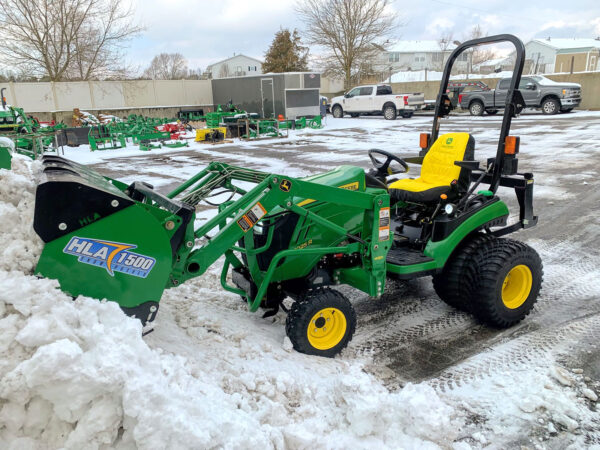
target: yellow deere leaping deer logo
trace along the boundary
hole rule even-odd
[[[290,181],[285,179],[280,183],[279,187],[282,191],[287,192],[289,192],[291,188],[292,185]]]

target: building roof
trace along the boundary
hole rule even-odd
[[[219,61],[207,66],[207,71],[214,66],[220,64],[224,63],[237,58],[242,57],[247,58],[253,60],[262,65],[263,63],[264,62],[255,58],[251,57],[242,54],[238,54],[223,60]]]
[[[534,42],[551,47],[558,51],[560,53],[565,53],[565,50],[580,51],[596,48],[600,48],[600,40],[588,38],[573,38],[569,39],[561,38],[556,39],[554,38],[547,38],[545,39],[534,39],[530,42]]]
[[[387,52],[408,53],[436,53],[442,51],[438,40],[400,40],[386,48]],[[455,44],[449,43],[445,51],[450,51],[456,48]]]

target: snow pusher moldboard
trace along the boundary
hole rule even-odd
[[[517,89],[524,62],[523,42],[507,34],[462,43],[449,57],[438,95],[431,134],[421,134],[421,155],[403,158],[382,150],[368,151],[375,169],[367,171],[351,165],[301,179],[215,162],[165,196],[143,182],[125,183],[105,177],[84,166],[56,156],[44,157],[44,171],[37,189],[34,228],[45,243],[36,273],[56,279],[66,293],[116,301],[124,311],[146,323],[154,320],[163,291],[202,274],[223,255],[221,287],[244,298],[250,310],[267,309],[266,315],[277,313],[280,308],[287,312],[286,332],[296,350],[313,355],[334,356],[348,344],[355,330],[356,316],[350,300],[332,286],[347,284],[375,298],[383,294],[387,275],[405,280],[432,275],[434,288],[442,300],[495,327],[508,327],[522,320],[533,309],[542,281],[542,261],[530,246],[501,236],[536,225],[537,219],[533,214],[533,174],[518,172],[519,138],[508,135],[512,118],[521,111],[525,102]],[[453,107],[446,91],[452,65],[461,52],[478,44],[512,41],[516,48],[516,67],[509,92],[495,158],[488,159],[485,169],[474,159],[475,141],[469,133],[439,133],[440,119],[447,116]],[[495,193],[499,186],[514,188],[520,208],[519,221],[508,226],[509,208]],[[214,205],[215,199],[224,197],[215,216],[196,227],[196,206],[203,202]],[[418,179],[391,179],[393,174],[406,172],[409,163],[422,165]],[[289,310],[282,301],[289,297],[293,302]]]

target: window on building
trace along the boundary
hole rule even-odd
[[[399,62],[399,53],[395,52],[390,52],[388,55],[388,61],[391,62]]]
[[[597,57],[596,55],[592,55],[591,54],[590,59],[589,71],[595,71],[596,69]]]
[[[439,52],[437,53],[433,53],[432,56],[432,61],[435,62],[442,62],[443,60],[443,53]]]

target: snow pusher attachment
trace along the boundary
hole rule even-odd
[[[333,171],[302,179],[256,171],[214,162],[165,197],[148,185],[139,181],[129,185],[107,178],[84,166],[60,157],[47,156],[43,158],[44,171],[36,193],[34,228],[45,243],[36,273],[58,280],[62,289],[73,296],[80,295],[116,301],[127,314],[134,315],[144,322],[153,320],[163,291],[202,274],[221,256],[226,257],[220,282],[224,288],[245,298],[251,311],[262,307],[276,312],[287,295],[303,308],[293,308],[288,318],[288,335],[298,350],[331,357],[345,346],[353,334],[356,319],[351,305],[343,295],[328,288],[331,284],[346,283],[376,297],[383,292],[386,275],[385,257],[391,245],[389,226],[389,196],[384,189],[365,187],[365,171],[358,167],[343,166]],[[226,191],[232,195],[220,205],[217,214],[195,230],[195,206]],[[246,191],[249,182],[255,186]],[[230,270],[233,284],[228,281]]]
[[[59,280],[62,289],[74,296],[82,294],[100,299],[116,300],[127,313],[134,314],[145,322],[153,317],[171,271],[175,250],[180,247],[185,237],[185,231],[194,216],[193,208],[163,197],[146,184],[134,183],[130,186],[104,177],[80,164],[55,156],[44,156],[44,170],[36,192],[34,229],[45,243],[37,268],[37,273]]]

